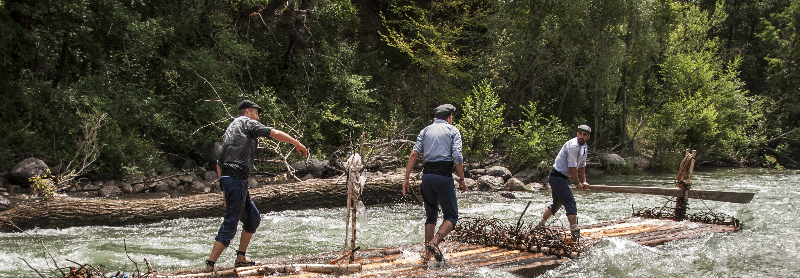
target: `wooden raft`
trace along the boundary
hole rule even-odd
[[[570,260],[569,258],[539,253],[489,246],[463,244],[459,242],[447,241],[440,245],[445,257],[446,264],[439,264],[432,260],[426,265],[422,263],[421,255],[423,251],[422,244],[405,245],[387,248],[367,249],[356,253],[356,260],[351,265],[360,265],[360,271],[342,271],[334,274],[338,277],[420,277],[467,276],[482,267],[528,277],[539,275]],[[605,238],[626,238],[642,245],[655,246],[669,241],[697,237],[710,233],[736,232],[740,227],[684,221],[677,222],[672,220],[633,218],[581,226],[582,242],[590,246]],[[325,253],[270,259],[265,265],[279,266],[294,265],[324,264],[340,256],[342,252],[329,252]],[[312,277],[332,274],[295,270],[276,274],[282,277]],[[192,271],[183,271],[170,274],[160,274],[159,277],[188,277]],[[240,271],[240,275],[220,276],[223,277],[262,277],[263,274]]]

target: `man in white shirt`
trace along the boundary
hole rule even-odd
[[[553,203],[546,208],[538,225],[536,226],[543,226],[550,217],[558,211],[561,206],[565,208],[567,217],[570,224],[570,229],[573,239],[578,240],[580,236],[580,230],[577,224],[577,207],[571,190],[568,185],[567,178],[572,177],[576,184],[576,188],[580,190],[584,190],[588,188],[588,184],[585,171],[587,154],[587,146],[586,141],[590,138],[591,128],[586,125],[579,125],[577,132],[576,137],[566,142],[563,146],[556,159],[551,172],[548,177],[548,181],[550,185],[552,193]]]

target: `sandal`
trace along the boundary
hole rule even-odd
[[[428,252],[429,252],[433,255],[437,262],[441,262],[440,263],[444,261],[444,258],[442,253],[437,244],[435,244],[431,241],[425,244],[425,246]]]
[[[206,273],[214,272],[215,261],[206,260],[206,262],[205,262],[207,266],[206,267],[204,270],[205,274]],[[209,269],[210,266],[210,271]]]
[[[242,261],[236,261],[234,265],[235,268],[245,267],[254,266],[257,264],[255,261],[247,261],[247,260],[246,256],[245,259]],[[241,255],[244,257],[246,252],[244,251],[237,251],[237,255]]]

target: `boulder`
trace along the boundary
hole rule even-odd
[[[504,189],[504,185],[502,177],[486,176],[480,176],[477,181],[478,190],[491,192],[495,191],[499,191]]]
[[[138,193],[140,193],[144,191],[145,187],[146,186],[142,183],[137,183],[139,184],[135,184],[131,185],[131,191],[133,194]]]
[[[113,186],[117,183],[116,182],[115,180],[108,180],[106,181],[105,181],[101,187],[101,188],[107,186]]]
[[[107,185],[98,190],[98,197],[108,197],[117,196],[122,194],[122,192],[119,187],[118,187],[114,185],[110,185],[110,186]]]
[[[9,194],[13,194],[22,192],[22,190],[20,186],[18,185],[8,184],[10,185],[6,185],[6,188]]]
[[[119,187],[120,187],[120,190],[125,194],[130,194],[134,193],[133,191],[133,187],[132,185],[128,183],[122,182]]]
[[[202,174],[202,177],[204,181],[216,180],[218,177],[216,171],[207,171]]]
[[[306,174],[305,176],[301,177],[301,180],[306,181],[304,180],[309,180],[314,178],[312,174]]]
[[[327,162],[322,161],[313,159],[306,161],[299,161],[292,164],[290,166],[296,170],[295,176],[302,177],[310,173],[314,178],[323,178],[327,171],[328,166]]]
[[[169,190],[173,190],[177,189],[178,185],[180,184],[180,180],[177,179],[179,178],[173,177],[164,181],[167,185]]]
[[[470,174],[480,176],[488,174],[486,169],[472,169],[468,171]]]
[[[513,177],[519,180],[524,183],[531,183],[536,181],[540,174],[538,173],[540,172],[535,169],[531,168],[527,168],[513,175]]]
[[[0,195],[8,195],[8,190],[6,188],[2,187],[0,187]]]
[[[145,181],[143,180],[148,179],[143,175],[139,174],[135,174],[133,175],[127,175],[123,177],[122,178],[121,180],[125,182],[131,183],[135,183]]]
[[[10,200],[9,200],[2,195],[0,195],[0,209],[5,209],[12,205],[11,204]]]
[[[194,181],[189,188],[191,191],[198,192],[206,192],[207,187],[205,183],[198,181]]]
[[[530,191],[536,191],[548,189],[549,188],[545,185],[541,183],[535,182],[531,183],[529,183],[524,185],[525,188]]]
[[[181,182],[188,183],[193,183],[198,178],[196,174],[192,172],[185,174],[178,177]]]
[[[83,190],[88,191],[96,190],[100,189],[100,186],[95,185],[95,183],[88,183],[82,187]]]
[[[164,192],[169,190],[170,188],[169,184],[163,181],[158,181],[160,182],[156,182],[154,188],[151,190],[154,192]]]
[[[510,191],[524,191],[528,190],[525,187],[525,183],[516,178],[510,178],[505,184],[505,190]]]
[[[215,193],[222,192],[221,188],[219,184],[219,180],[211,182],[206,182],[206,183],[210,188],[210,192]]]
[[[613,153],[606,153],[601,155],[600,155],[599,159],[603,167],[607,168],[620,166],[624,166],[626,162],[625,159],[618,155]]]
[[[501,192],[499,195],[505,198],[510,199],[516,199],[516,195],[510,192]]]
[[[201,149],[202,153],[202,162],[199,163],[205,164],[207,170],[216,171],[216,163],[222,151],[223,143],[221,142],[216,142],[212,143],[203,145]]]
[[[26,185],[30,183],[29,180],[32,177],[39,175],[48,175],[49,168],[42,160],[32,157],[30,157],[20,162],[13,167],[10,176],[11,181],[17,184],[21,184]]]
[[[259,184],[253,177],[250,177],[247,182],[248,182],[248,188],[258,188]]]
[[[512,176],[511,172],[506,168],[501,166],[494,166],[487,169],[486,174],[491,176],[503,178],[503,182],[509,180]]]
[[[470,178],[465,178],[465,182],[468,189],[469,190],[477,190],[477,183],[474,179]]]

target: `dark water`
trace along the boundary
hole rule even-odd
[[[698,238],[675,241],[656,247],[640,246],[628,240],[616,239],[604,240],[577,259],[545,273],[544,277],[800,277],[800,258],[798,246],[800,235],[798,208],[800,172],[752,169],[697,170],[694,177],[694,188],[699,189],[757,192],[750,204],[735,204],[690,199],[690,213],[708,209],[734,216],[744,221],[744,229],[736,233],[706,235]],[[18,233],[0,234],[0,277],[39,277],[22,259],[41,271],[52,269],[54,263],[45,259],[44,250],[30,235],[38,235],[61,267],[73,265],[67,259],[96,266],[104,265],[108,272],[119,270],[135,271],[135,267],[125,255],[125,244],[131,257],[139,263],[146,257],[158,271],[203,267],[222,218],[170,220],[152,224],[117,227],[96,226],[61,229],[38,229],[28,231],[29,235]],[[342,249],[344,242],[344,208],[273,212],[263,214],[261,226],[251,242],[248,255],[255,258],[287,257],[296,254],[309,254]],[[371,227],[359,235],[359,244],[363,249],[423,242],[423,212],[420,206],[404,204],[367,208]],[[505,199],[496,194],[476,192],[458,194],[461,217],[494,217],[515,222],[528,200],[532,202],[524,221],[535,224],[549,201],[550,191],[516,194],[517,200]],[[629,217],[632,207],[654,207],[663,205],[666,200],[659,196],[576,191],[580,222],[586,224]],[[590,183],[614,185],[656,185],[674,178],[674,174],[590,176]],[[233,264],[238,237],[223,254],[218,263],[225,265]],[[511,274],[484,269],[476,269],[473,277],[515,277]],[[561,224],[568,224],[562,210],[555,216]]]

